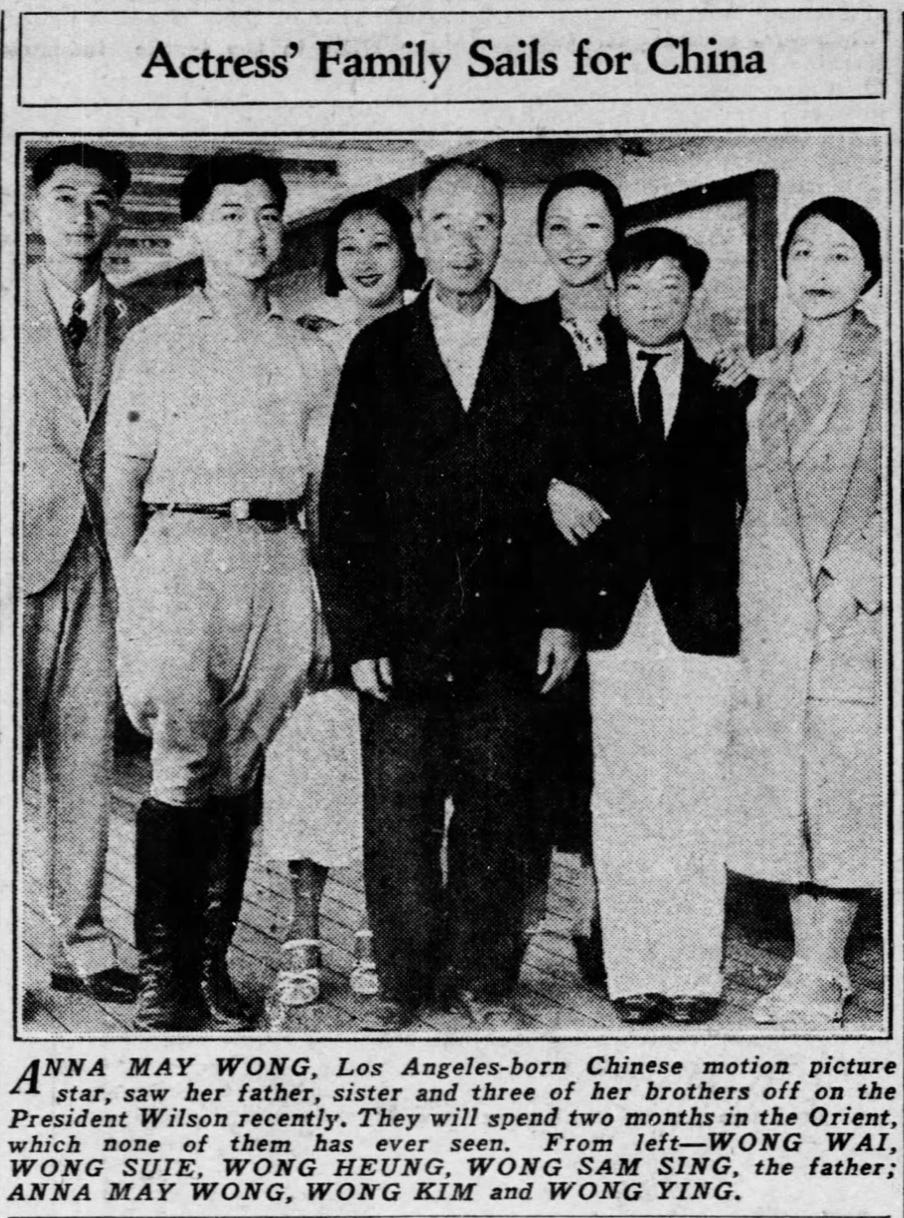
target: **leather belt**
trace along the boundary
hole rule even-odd
[[[217,504],[170,503],[148,505],[152,512],[195,514],[239,521],[254,521],[265,531],[276,532],[298,523],[298,514],[302,506],[302,500],[236,499],[229,502]]]

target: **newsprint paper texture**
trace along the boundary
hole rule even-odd
[[[98,5],[6,0],[0,19],[2,149],[0,601],[3,987],[0,999],[0,1194],[3,1218],[333,1214],[902,1217],[901,656],[902,6],[891,3],[533,2],[342,0]]]

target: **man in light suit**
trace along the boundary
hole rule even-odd
[[[101,272],[101,259],[117,228],[120,200],[131,179],[121,155],[83,143],[48,148],[33,166],[32,215],[45,244],[44,260],[28,271],[21,331],[19,380],[21,532],[23,767],[39,752],[47,835],[47,910],[52,929],[51,984],[57,991],[86,993],[102,1002],[133,1002],[137,980],[117,966],[112,939],[102,920],[101,903],[110,814],[115,693],[115,594],[104,542],[102,517],[104,417],[112,360],[127,329],[146,314],[113,289]]]
[[[367,326],[354,340],[343,368],[325,464],[321,501],[323,596],[336,655],[350,667],[361,696],[366,891],[384,1000],[369,1014],[367,1027],[386,1032],[407,1025],[432,998],[461,1007],[478,1028],[524,1026],[511,998],[521,961],[531,722],[539,697],[568,677],[578,655],[572,624],[577,604],[569,548],[553,529],[544,507],[551,471],[543,432],[563,393],[573,354],[564,330],[541,336],[524,308],[505,297],[490,280],[500,251],[503,216],[501,185],[483,168],[455,162],[431,169],[422,184],[416,239],[432,282],[416,302]],[[445,880],[441,864],[446,798],[455,806],[448,830]]]

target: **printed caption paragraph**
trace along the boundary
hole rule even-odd
[[[475,1205],[527,1200],[592,1207],[600,1202],[724,1202],[729,1209],[753,1193],[780,1192],[792,1175],[896,1179],[895,1148],[900,1081],[895,1061],[821,1052],[793,1063],[776,1053],[692,1061],[619,1051],[547,1060],[526,1049],[450,1057],[416,1048],[391,1067],[371,1051],[299,1055],[133,1056],[115,1065],[103,1057],[35,1057],[14,1084],[8,1138],[13,1186],[7,1202],[131,1202],[324,1204],[399,1203]]]

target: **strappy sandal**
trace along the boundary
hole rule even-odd
[[[319,1000],[321,987],[321,944],[319,940],[309,939],[293,939],[284,942],[280,950],[280,967],[274,983],[274,993],[279,1004],[288,1007],[308,1005]]]
[[[759,999],[752,1011],[755,1022],[766,1025],[780,1025],[816,1029],[842,1024],[845,1004],[854,994],[847,973],[833,972],[815,967],[805,961],[793,960],[785,977],[774,990]],[[812,990],[814,981],[836,988],[834,996],[822,999],[808,998],[807,989]]]
[[[356,932],[354,941],[355,963],[350,976],[350,988],[353,993],[362,996],[377,996],[380,992],[380,984],[376,965],[372,951],[372,931],[368,929],[361,929]]]

